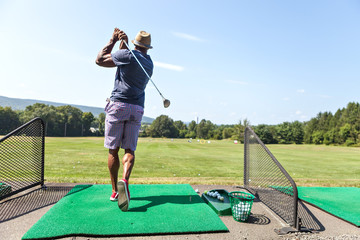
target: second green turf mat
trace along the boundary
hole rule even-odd
[[[131,235],[177,234],[184,233],[219,232],[228,232],[227,228],[221,220],[211,208],[206,205],[203,201],[188,184],[177,184],[175,185],[130,185],[131,199],[128,212],[123,212],[118,208],[117,203],[109,200],[111,189],[111,185],[79,185],[75,187],[62,199],[54,206],[23,236],[23,239],[54,238],[63,236],[86,236],[103,237]]]
[[[357,226],[360,226],[360,188],[352,187],[298,187],[299,198],[316,206],[326,211],[347,221],[352,223]]]

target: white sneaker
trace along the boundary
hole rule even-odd
[[[130,195],[128,187],[128,184],[126,180],[125,179],[118,181],[118,190],[119,194],[118,199],[118,205],[120,209],[124,212],[125,212],[128,210],[130,199]]]

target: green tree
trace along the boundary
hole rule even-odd
[[[341,143],[345,143],[349,138],[350,140],[352,128],[351,124],[347,123],[345,125],[340,128],[340,132],[339,132]]]
[[[222,138],[222,131],[221,129],[216,127],[216,124],[215,126],[214,124],[215,128],[216,129],[212,130],[212,139],[219,140],[223,139]]]
[[[246,119],[242,122],[240,119],[239,123],[234,125],[233,128],[233,134],[231,138],[234,140],[237,140],[243,143],[244,141],[244,136],[245,128],[248,126],[250,126],[250,121]]]
[[[262,141],[265,144],[272,144],[277,143],[276,134],[276,127],[268,125],[262,124],[260,124],[254,128],[254,130],[257,135]]]
[[[315,131],[314,133],[313,131],[312,138],[312,142],[315,144],[322,144],[324,140],[324,133],[321,131]]]
[[[45,135],[48,136],[61,136],[60,133],[61,132],[58,123],[60,116],[57,110],[54,106],[50,106],[45,104],[37,103],[35,103],[35,104],[27,106],[24,111],[21,112],[20,117],[21,121],[24,123],[29,121],[34,118],[39,117],[44,121],[45,125]]]
[[[82,135],[87,136],[91,135],[91,133],[90,128],[92,123],[95,119],[94,115],[90,112],[84,112],[82,115],[82,120],[81,118],[82,124]]]
[[[281,124],[277,125],[277,139],[279,143],[284,144],[293,144],[291,143],[299,144],[303,143],[304,139],[304,124],[303,124],[298,121],[296,121],[291,123],[289,122],[285,122]]]
[[[234,129],[231,127],[227,127],[223,129],[222,132],[222,139],[227,139],[231,138],[234,134]]]
[[[104,135],[105,127],[105,121],[106,117],[105,113],[100,113],[97,119],[96,120],[97,125],[98,124],[99,133],[102,137]]]
[[[298,144],[302,144],[304,140],[304,124],[298,121],[294,121],[296,122],[291,123],[291,127],[292,139],[291,138],[292,143]]]
[[[196,132],[197,124],[194,120],[190,122],[188,126],[188,130],[186,135],[184,136],[187,138],[196,138]]]
[[[6,107],[4,108],[0,106],[0,133],[1,135],[5,135],[19,127],[21,124],[19,117],[19,116],[16,112],[11,109],[11,107]]]
[[[338,109],[334,115],[329,112],[319,113],[316,117],[305,123],[304,130],[304,142],[309,143],[322,144],[320,143],[329,144],[343,144],[350,145],[359,143],[360,139],[360,104],[353,102],[349,102],[346,108]]]
[[[284,122],[284,123],[277,125],[277,139],[280,144],[287,144],[291,143],[292,136],[291,133],[291,126],[290,122]]]
[[[61,106],[57,107],[57,109],[60,115],[60,124],[63,123],[64,125],[64,136],[81,136],[82,126],[82,114],[83,114],[81,110],[75,107],[69,106],[71,105],[67,105],[65,106]]]
[[[324,139],[323,143],[327,145],[334,144],[336,144],[338,142],[339,136],[338,131],[334,128],[332,129],[331,129],[324,134]]]
[[[152,137],[161,137],[174,138],[178,136],[178,131],[174,125],[174,121],[172,119],[165,115],[161,115],[154,120],[149,128],[149,135]]]
[[[179,133],[178,137],[181,138],[185,138],[187,133],[188,133],[188,130],[186,124],[179,120],[177,121],[175,121],[174,124],[175,128],[177,129]]]
[[[210,121],[208,120],[202,119],[198,125],[197,124],[196,133],[196,137],[199,138],[208,139],[213,138],[214,133],[213,130],[215,129],[215,125]]]
[[[352,102],[348,104],[346,109],[344,113],[344,117],[346,117],[346,124],[350,124],[350,128],[351,128],[347,141],[346,145],[350,145],[355,144],[358,142],[360,130],[360,104],[358,103]]]
[[[324,132],[328,131],[330,127],[330,123],[333,117],[332,113],[330,112],[325,112],[323,113],[319,113],[317,117],[318,121],[317,130],[323,131]]]
[[[310,144],[313,143],[312,134],[313,136],[314,131],[318,130],[317,129],[318,119],[314,118],[311,119],[311,120],[306,123],[305,122],[304,131],[304,141],[306,144]]]

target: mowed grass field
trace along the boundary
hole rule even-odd
[[[138,144],[135,163],[131,178],[131,183],[175,183],[243,185],[243,172],[244,146],[240,144],[234,144],[231,140],[211,141],[201,141],[193,140],[190,144],[187,139],[162,139],[140,138]],[[267,145],[268,148],[293,178],[298,186],[351,186],[360,187],[360,148],[333,146],[301,145]],[[45,178],[47,182],[96,183],[110,183],[107,165],[107,158],[108,150],[103,147],[103,137],[71,138],[55,138],[47,137],[45,147]]]

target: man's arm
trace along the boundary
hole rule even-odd
[[[116,66],[113,61],[111,56],[111,52],[116,42],[114,39],[110,39],[109,43],[99,52],[95,61],[97,65],[104,67],[114,67]]]
[[[111,54],[111,52],[114,46],[119,39],[123,39],[127,41],[127,37],[126,34],[121,31],[117,28],[115,28],[113,33],[112,37],[109,42],[98,54],[95,62],[96,62],[97,65],[104,67],[114,67],[116,66],[112,59]],[[124,45],[121,41],[120,48],[120,49],[124,49],[123,46]]]

